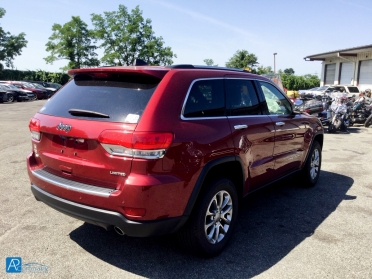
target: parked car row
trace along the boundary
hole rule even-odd
[[[51,83],[35,81],[0,81],[0,102],[12,102],[16,101],[20,102],[23,101],[27,101],[41,99],[48,99],[56,93],[62,85],[55,83]]]

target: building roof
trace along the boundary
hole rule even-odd
[[[368,45],[362,46],[352,48],[336,50],[322,53],[318,54],[311,55],[304,57],[304,60],[308,61],[312,61],[316,60],[320,61],[324,61],[325,59],[326,58],[338,56],[357,56],[358,53],[367,52],[372,51],[372,44]]]

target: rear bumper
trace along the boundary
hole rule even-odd
[[[116,226],[120,228],[123,232],[129,236],[140,237],[146,237],[156,235],[168,234],[177,231],[186,221],[188,217],[181,217],[171,218],[153,221],[146,221],[140,222],[128,220],[120,213],[88,206],[73,202],[53,195],[39,188],[39,187],[31,183],[31,190],[37,200],[43,202],[53,208],[65,214],[88,223],[100,226],[108,230]]]

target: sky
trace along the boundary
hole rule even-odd
[[[79,16],[92,29],[91,14],[102,14],[108,11],[117,11],[120,4],[131,10],[137,6],[142,10],[144,19],[152,19],[152,27],[157,37],[161,36],[166,46],[170,47],[177,57],[173,59],[174,64],[185,64],[204,65],[203,59],[213,59],[214,63],[223,67],[238,50],[245,50],[257,56],[259,65],[274,67],[274,52],[275,56],[276,71],[293,68],[296,75],[315,74],[319,75],[321,71],[321,61],[304,61],[304,57],[314,54],[372,44],[372,37],[370,32],[372,8],[372,0],[242,0],[124,0],[32,0],[13,0],[0,2],[0,6],[6,10],[6,14],[0,20],[0,27],[14,35],[24,32],[28,42],[27,47],[22,50],[22,54],[13,61],[16,70],[41,70],[60,73],[60,68],[68,64],[68,60],[61,60],[48,65],[43,58],[49,56],[45,45],[52,33],[52,25],[57,23],[62,25],[70,21],[72,16]],[[100,57],[103,51],[97,51]]]

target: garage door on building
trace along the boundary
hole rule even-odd
[[[352,62],[349,62],[345,63],[341,63],[340,66],[341,67],[340,84],[343,84],[347,85],[352,84],[353,75],[354,71],[354,63]]]
[[[372,60],[364,60],[360,62],[360,63],[358,86],[363,90],[366,88],[370,88],[372,84]]]
[[[325,83],[326,85],[330,85],[334,84],[335,78],[335,76],[336,64],[328,64],[326,65],[325,66]]]

